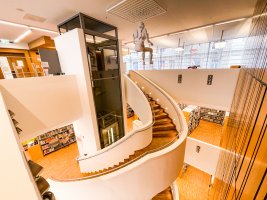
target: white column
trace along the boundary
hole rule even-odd
[[[74,29],[55,38],[55,43],[58,54],[61,67],[63,73],[67,74],[76,75],[77,81],[78,83],[80,100],[82,105],[82,117],[74,123],[74,128],[77,135],[79,139],[77,143],[79,149],[80,155],[88,154],[92,154],[100,149],[100,144],[98,132],[96,115],[91,82],[89,70],[89,66],[87,56],[85,41],[83,30],[79,29]]]

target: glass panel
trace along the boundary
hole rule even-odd
[[[126,63],[127,71],[133,69],[160,69],[186,69],[190,66],[199,66],[202,68],[228,68],[233,65],[246,65],[247,63],[248,57],[250,57],[251,51],[259,51],[251,49],[245,50],[246,38],[238,38],[236,39],[226,40],[225,46],[222,48],[215,48],[215,42],[204,43],[200,44],[189,44],[184,46],[184,50],[179,50],[176,48],[153,48],[153,65],[143,65],[141,61],[142,59],[142,53],[131,50],[129,54],[124,56],[123,59],[124,63]],[[251,37],[247,40],[252,44],[254,40]],[[148,53],[145,58],[146,63],[148,63]],[[243,55],[246,50],[246,56]],[[127,46],[123,47],[127,49]]]
[[[90,18],[85,16],[84,19],[84,23],[85,29],[91,30],[96,32],[105,34],[110,35],[115,37],[116,36],[115,33],[115,27],[112,26]]]
[[[65,23],[60,26],[59,27],[60,33],[64,33],[73,29],[77,28],[81,28],[80,21],[79,17],[78,16],[73,19]]]
[[[96,110],[97,115],[100,138],[102,148],[103,148],[115,142],[120,138],[124,136],[123,115],[120,76],[118,60],[117,47],[117,41],[105,39],[105,38],[98,37],[86,35],[86,41],[91,41],[87,43],[87,49],[91,68],[90,68],[93,84],[93,92]]]

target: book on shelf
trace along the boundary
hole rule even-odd
[[[41,135],[37,137],[41,146],[42,152],[43,150],[43,155],[45,155],[57,150],[70,144],[75,142],[76,141],[75,134],[73,127],[73,125],[72,124],[67,126],[50,131]]]

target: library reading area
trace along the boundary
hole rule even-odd
[[[143,0],[69,1],[59,0],[54,2],[16,0],[3,2],[0,8],[0,137],[1,167],[1,198],[11,200],[25,199],[30,200],[174,200],[267,200],[267,94],[267,66],[266,62],[267,50],[267,0],[205,0],[201,1],[193,0]]]

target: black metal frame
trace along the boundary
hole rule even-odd
[[[70,22],[78,17],[79,18],[80,26],[81,27],[76,27],[83,29],[84,34],[84,38],[86,38],[86,35],[90,35],[93,36],[94,44],[95,42],[95,37],[101,37],[106,39],[115,41],[116,43],[116,47],[118,63],[119,79],[119,89],[122,91],[121,80],[121,74],[119,58],[120,58],[119,46],[117,45],[119,44],[118,37],[118,32],[117,27],[114,26],[94,18],[86,15],[82,13],[77,13],[77,14],[68,19],[61,23],[57,25],[59,33],[62,34],[61,30],[61,27]],[[87,29],[86,30],[85,22],[85,18],[95,21],[106,26],[110,26],[108,27],[112,28],[110,29],[115,31],[115,37],[102,33],[93,30]],[[122,102],[121,109],[122,107],[122,123],[123,135],[125,135],[124,118],[123,105],[122,92],[121,93],[120,97],[120,101]],[[90,77],[91,82],[93,83],[93,77],[91,69],[89,66]],[[87,56],[87,59],[88,65],[90,66],[90,62]],[[89,51],[88,53],[88,48],[85,48],[88,56]],[[67,33],[69,31],[66,25],[66,29]],[[101,139],[101,133],[100,135],[99,133],[100,141]],[[94,101],[95,103],[95,97],[93,94]],[[97,120],[98,128],[99,126],[98,122]],[[96,112],[96,108],[95,106],[95,110]],[[99,132],[100,133],[100,130],[98,130]]]

